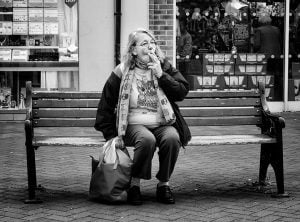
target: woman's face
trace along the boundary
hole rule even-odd
[[[151,38],[148,34],[144,33],[138,33],[137,36],[137,41],[133,51],[134,56],[135,55],[141,60],[146,63],[152,62],[149,56],[149,53],[155,53],[156,45],[156,44],[155,40]]]

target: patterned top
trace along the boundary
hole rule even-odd
[[[129,109],[128,120],[128,124],[141,124],[146,126],[150,128],[153,128],[166,123],[165,119],[164,119],[161,107],[158,100],[157,90],[155,88],[153,79],[151,74],[151,70],[142,70],[138,68],[135,68],[130,97]]]

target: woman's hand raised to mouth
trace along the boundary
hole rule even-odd
[[[151,60],[152,61],[147,64],[149,69],[151,69],[153,74],[158,78],[160,78],[162,75],[163,74],[162,71],[160,62],[157,56],[153,53],[148,53],[149,56]]]

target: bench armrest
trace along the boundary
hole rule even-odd
[[[26,101],[25,105],[26,111],[26,120],[32,120],[32,85],[30,81],[29,81],[27,82],[26,83]]]
[[[268,106],[266,99],[265,91],[265,87],[264,83],[260,82],[258,82],[258,86],[260,95],[262,114],[262,133],[270,136],[275,137],[282,136],[282,129],[285,128],[285,119],[279,115],[271,113]]]
[[[33,128],[32,121],[30,120],[25,120],[25,137],[26,141],[25,142],[26,146],[32,146],[33,134]]]

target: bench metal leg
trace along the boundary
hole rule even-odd
[[[261,184],[265,184],[266,177],[267,175],[267,170],[270,163],[273,168],[275,173],[275,174],[277,186],[277,194],[272,195],[272,197],[286,197],[290,196],[288,194],[284,192],[284,182],[283,161],[283,150],[282,145],[281,143],[277,143],[275,144],[262,144],[261,147],[260,165],[259,176],[259,183]]]
[[[271,147],[267,146],[270,144],[261,144],[260,164],[259,173],[259,183],[261,184],[265,184],[266,179],[267,175],[267,170],[269,165],[271,161]]]
[[[36,170],[35,159],[35,152],[34,147],[30,145],[26,145],[27,163],[28,184],[28,199],[25,200],[24,203],[29,204],[38,203],[42,203],[42,201],[40,199],[36,198],[35,190],[37,189]]]
[[[272,197],[289,197],[289,196],[284,190],[284,178],[283,159],[283,147],[281,142],[277,143],[275,149],[272,150],[271,159],[271,165],[273,168],[275,173],[277,186],[277,194],[273,194]]]

